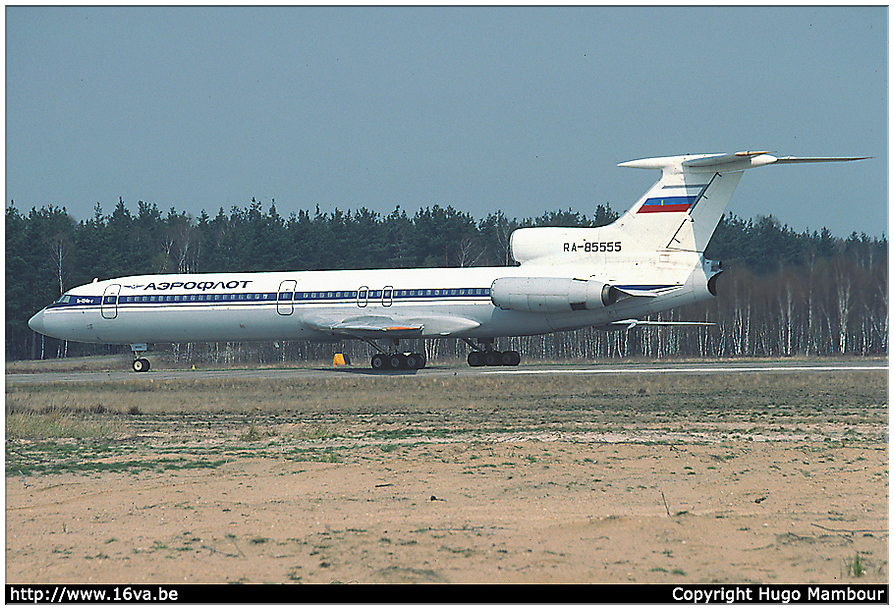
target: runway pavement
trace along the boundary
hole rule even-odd
[[[515,367],[482,367],[474,368],[463,365],[435,365],[416,371],[375,371],[367,367],[340,367],[328,366],[292,368],[201,369],[197,370],[169,369],[152,370],[146,373],[135,373],[129,370],[107,371],[50,372],[5,374],[7,384],[94,383],[108,381],[146,380],[231,379],[296,379],[371,376],[414,376],[418,377],[520,375],[731,375],[769,372],[784,373],[864,371],[871,370],[888,371],[887,360],[836,360],[788,360],[730,362],[656,362],[573,364],[534,364]]]

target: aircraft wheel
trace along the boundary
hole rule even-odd
[[[488,366],[498,366],[502,364],[502,354],[497,351],[487,351],[484,356],[485,364]]]
[[[501,362],[503,366],[517,366],[520,362],[520,354],[515,351],[508,351],[502,353],[501,358]]]
[[[371,360],[371,367],[375,370],[383,370],[389,368],[389,362],[386,356],[382,354],[375,354]]]
[[[471,351],[468,356],[467,361],[470,366],[474,367],[485,366],[484,352],[478,351]]]
[[[402,354],[393,354],[388,360],[390,368],[395,369],[407,369],[407,357]]]
[[[150,367],[150,362],[146,359],[141,358],[134,360],[132,365],[134,372],[140,373],[149,371]]]
[[[417,370],[425,367],[425,360],[423,355],[418,353],[410,353],[406,358],[406,368],[411,369]]]

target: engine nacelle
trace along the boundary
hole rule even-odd
[[[534,277],[508,277],[495,280],[491,287],[491,298],[494,305],[502,309],[518,311],[545,313],[590,310],[613,305],[621,294],[615,287],[596,280],[588,280],[572,278]]]
[[[520,263],[536,260],[562,259],[566,260],[600,255],[604,257],[608,253],[620,254],[622,245],[622,234],[611,226],[597,228],[577,227],[533,227],[517,229],[512,234],[510,240],[510,248],[513,259]]]

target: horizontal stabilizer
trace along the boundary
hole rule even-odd
[[[717,172],[721,173],[748,169],[778,163],[812,163],[843,162],[867,159],[871,157],[777,157],[766,151],[743,151],[734,153],[720,153],[647,158],[620,163],[619,167],[625,167],[645,169],[658,169],[671,174],[711,172]]]
[[[776,163],[784,164],[785,163],[813,163],[836,162],[841,162],[870,159],[872,157],[797,157],[789,156],[787,157],[780,157],[776,159]]]
[[[755,159],[759,157],[771,157],[768,151],[743,151],[741,152],[726,154],[717,154],[701,155],[695,158],[683,161],[682,166],[688,167],[722,166],[728,164],[735,163],[739,163],[745,160]]]

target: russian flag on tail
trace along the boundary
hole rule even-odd
[[[698,193],[693,195],[654,197],[649,198],[642,204],[637,213],[676,212],[687,212],[699,197]]]

